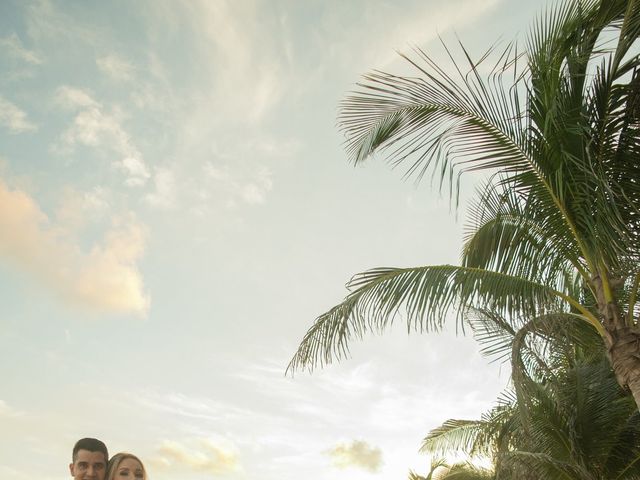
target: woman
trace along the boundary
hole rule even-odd
[[[135,455],[128,453],[122,452],[113,456],[109,461],[105,480],[147,480],[146,472],[142,463]]]

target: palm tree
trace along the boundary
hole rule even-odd
[[[419,475],[414,472],[410,472],[409,476],[409,480],[494,480],[493,472],[479,468],[469,463],[461,463],[449,464],[442,460],[432,462],[430,470],[425,477]]]
[[[593,328],[574,318],[565,318],[560,332],[558,319],[545,317],[522,323],[517,330],[493,313],[475,312],[474,328],[486,352],[494,355],[510,352],[513,387],[502,394],[497,406],[477,421],[449,420],[429,433],[424,441],[422,451],[439,456],[458,450],[472,456],[480,454],[494,459],[494,479],[552,480],[557,479],[628,480],[640,478],[640,416],[631,397],[625,394],[617,383],[606,358],[602,341]]]
[[[492,310],[507,319],[561,313],[576,317],[592,326],[601,335],[619,385],[629,389],[640,406],[640,310],[636,301],[640,280],[640,161],[640,58],[633,53],[640,30],[640,0],[571,0],[542,15],[533,25],[524,54],[513,44],[502,50],[492,48],[476,62],[462,46],[463,62],[455,62],[453,52],[444,45],[452,61],[452,75],[419,48],[407,61],[419,72],[417,78],[376,72],[366,75],[360,89],[343,102],[339,119],[347,139],[347,152],[357,165],[378,151],[385,152],[393,165],[407,164],[409,174],[420,178],[430,171],[457,191],[456,178],[467,171],[485,171],[488,177],[470,214],[469,232],[464,241],[461,264],[398,268],[377,268],[355,275],[347,285],[350,291],[344,301],[318,317],[304,337],[289,366],[290,371],[325,364],[348,355],[349,342],[370,331],[381,332],[403,313],[409,327],[419,331],[438,330],[453,310],[460,321],[469,307]],[[485,67],[494,58],[493,67]]]

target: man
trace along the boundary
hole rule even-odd
[[[84,438],[75,443],[72,454],[72,462],[69,466],[71,475],[75,480],[104,480],[105,476],[108,459],[108,451],[106,445],[101,441],[94,438]]]

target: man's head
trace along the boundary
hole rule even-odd
[[[102,441],[92,438],[83,438],[77,442],[74,446],[72,454],[72,462],[69,466],[71,475],[75,480],[104,480],[108,458],[108,451],[106,446]]]

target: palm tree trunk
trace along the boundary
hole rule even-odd
[[[620,386],[631,393],[639,410],[640,410],[640,328],[635,325],[629,325],[621,311],[612,292],[611,284],[620,282],[607,277],[603,280],[608,284],[608,288],[604,286],[601,276],[597,276],[591,280],[595,290],[599,311],[603,325],[607,333],[604,340],[613,371]]]
[[[612,330],[607,329],[608,334],[608,338],[604,339],[608,349],[608,353],[614,373],[619,384],[625,389],[629,390],[633,396],[638,407],[640,410],[640,328],[633,326],[621,326]]]

